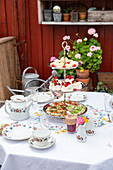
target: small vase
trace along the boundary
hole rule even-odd
[[[78,20],[78,12],[73,12],[73,10],[70,14],[70,21],[73,22],[77,22]]]
[[[85,12],[79,12],[79,17],[80,21],[86,21],[86,19],[87,13]]]
[[[86,142],[87,141],[87,137],[86,132],[84,125],[79,125],[78,128],[77,133],[76,137],[77,135],[77,140],[80,142]]]
[[[88,123],[86,125],[86,134],[89,135],[94,135],[95,133],[94,120],[93,119],[89,119]]]
[[[63,13],[63,20],[67,22],[68,20],[69,22],[70,14],[69,13]]]
[[[44,10],[44,20],[47,21],[52,21],[52,10]]]
[[[55,22],[60,22],[62,19],[62,13],[53,13],[53,17]]]

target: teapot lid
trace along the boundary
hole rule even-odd
[[[22,95],[13,95],[15,96],[11,96],[11,100],[14,102],[20,103],[24,101],[25,101],[25,97]]]

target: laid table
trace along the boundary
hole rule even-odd
[[[60,128],[66,129],[66,124],[62,121],[64,120],[50,117],[49,122],[51,127],[53,127],[53,130],[51,130],[51,134],[56,140],[56,144],[51,147],[47,149],[42,150],[36,149],[30,146],[29,145],[27,140],[21,141],[16,141],[10,140],[0,136],[0,150],[0,164],[2,164],[2,170],[54,170],[62,170],[60,169],[67,170],[113,170],[113,126],[107,120],[105,124],[100,123],[100,119],[99,118],[95,128],[95,135],[91,136],[87,136],[87,142],[83,143],[78,142],[76,138],[76,133],[70,134],[67,132],[63,133]],[[103,114],[105,116],[104,105],[104,93],[88,92],[78,92],[87,95],[87,99],[81,102],[87,106],[88,110],[84,115],[93,114],[98,117]],[[7,115],[3,106],[0,110],[0,123],[13,123],[14,121]],[[32,108],[31,108],[30,112],[31,114],[30,118],[23,122],[37,122],[37,118]],[[74,92],[70,100],[74,99]],[[102,120],[106,120],[107,118],[102,117]],[[63,100],[62,96],[61,98],[56,100]]]

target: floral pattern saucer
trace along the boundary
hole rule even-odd
[[[5,127],[2,132],[3,137],[4,137],[11,140],[24,140],[29,139],[32,135],[33,130],[36,128],[34,125],[29,123],[30,124],[24,123],[18,123],[14,124],[11,124]]]
[[[39,146],[37,142],[34,138],[30,138],[28,141],[29,145],[34,148],[39,149],[45,149],[49,148],[55,144],[56,140],[53,136],[52,139],[50,142],[48,140],[47,145],[43,146]]]

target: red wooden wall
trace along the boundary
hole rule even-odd
[[[99,40],[102,45],[103,53],[103,61],[101,65],[100,71],[107,72],[113,72],[113,59],[112,61],[113,55],[113,26],[57,26],[39,25],[38,22],[37,1],[38,0],[26,0],[26,13],[27,35],[27,62],[28,66],[32,66],[36,68],[37,68],[40,78],[46,79],[50,76],[51,72],[51,70],[48,66],[49,60],[51,56],[56,56],[58,57],[59,52],[62,50],[61,45],[62,41],[62,37],[67,34],[71,36],[72,39],[75,39],[75,35],[78,31],[82,37],[90,27],[94,27],[97,31],[99,34]],[[13,35],[13,24],[12,17],[13,19],[12,8],[12,0],[3,0],[1,1],[0,2],[0,37]],[[101,0],[103,1],[94,0],[93,2],[93,6],[95,6],[99,9],[100,9],[104,6],[106,1],[106,8],[109,9],[113,9],[113,1],[111,0]],[[92,0],[79,0],[80,3],[86,4],[88,8],[92,6]],[[25,66],[22,64],[21,68],[23,72],[23,70]]]

